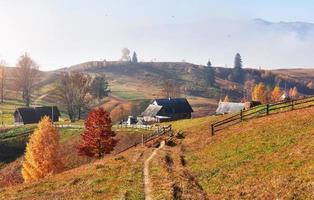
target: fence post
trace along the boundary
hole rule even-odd
[[[295,109],[294,108],[294,101],[292,99],[291,104],[291,110]]]
[[[211,124],[211,136],[214,136],[214,124]]]
[[[243,110],[241,110],[240,113],[240,120],[243,121]]]
[[[266,114],[269,115],[269,104],[267,104],[266,107]]]

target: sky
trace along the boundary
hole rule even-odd
[[[4,60],[9,66],[14,66],[20,55],[26,52],[39,64],[41,70],[51,70],[93,60],[118,60],[121,56],[121,49],[125,47],[137,52],[140,61],[179,61],[183,60],[198,64],[205,64],[209,58],[215,66],[231,66],[235,53],[240,52],[243,58],[245,66],[254,68],[262,66],[266,68],[295,67],[314,67],[312,56],[307,52],[314,50],[311,46],[314,41],[301,39],[290,32],[270,33],[259,35],[257,26],[250,26],[247,22],[253,19],[258,18],[273,22],[291,22],[300,21],[314,23],[314,1],[309,0],[192,0],[55,0],[0,0],[0,60]],[[251,47],[258,43],[267,41],[265,45],[261,44],[259,50]],[[230,39],[223,37],[224,33]],[[279,47],[273,47],[274,42]]]

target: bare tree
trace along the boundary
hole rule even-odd
[[[91,97],[89,93],[90,92],[91,78],[89,75],[78,72],[72,72],[71,77],[72,75],[71,80],[73,81],[73,85],[74,85],[73,89],[75,92],[75,106],[77,110],[78,114],[78,118],[80,121],[81,117],[82,109],[84,108],[88,108],[89,102],[91,101]]]
[[[252,100],[252,94],[255,84],[255,80],[247,80],[244,85],[244,98],[247,102],[248,101]]]
[[[4,61],[0,61],[0,65],[1,69],[0,76],[1,79],[0,84],[1,102],[2,104],[4,101],[5,87],[7,76],[7,75],[5,71],[5,63]]]
[[[38,66],[31,58],[27,53],[24,53],[19,59],[14,72],[14,75],[16,83],[17,89],[22,92],[22,96],[23,100],[24,101],[26,106],[29,107],[31,102],[31,96],[34,90],[34,86],[39,72],[38,70]]]
[[[75,91],[73,90],[73,86],[74,86],[69,73],[68,72],[64,72],[60,74],[60,78],[59,81],[56,86],[56,93],[59,98],[60,102],[65,106],[68,114],[71,121],[75,121],[76,116],[75,109]]]
[[[82,111],[83,108],[87,108],[91,99],[89,94],[90,86],[91,79],[89,75],[84,75],[83,73],[77,72],[65,72],[60,75],[60,80],[57,85],[56,88],[56,92],[58,97],[61,102],[66,108],[68,114],[71,121],[75,121],[78,115],[78,119],[81,119],[81,115]]]
[[[165,80],[162,85],[162,92],[164,97],[167,98],[175,98],[180,96],[180,89],[173,80],[169,79],[167,80]]]

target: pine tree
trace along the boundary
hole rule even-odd
[[[237,69],[242,69],[242,59],[240,54],[238,52],[235,57],[234,64],[234,68]]]
[[[211,65],[210,60],[209,63],[208,62],[207,67],[204,68],[205,71],[204,76],[205,74],[205,79],[207,86],[214,86],[215,82],[215,70]]]
[[[260,101],[264,104],[267,103],[268,99],[268,94],[266,86],[262,83],[260,83],[256,85],[253,90],[252,95],[253,100]]]
[[[80,146],[79,144],[78,151],[79,155],[85,155],[91,157],[97,157],[98,159],[102,158],[105,154],[109,154],[113,150],[116,145],[118,141],[114,138],[116,134],[111,130],[112,125],[111,124],[111,119],[108,112],[106,112],[103,108],[99,108],[94,110],[89,113],[86,121],[85,122],[85,130],[81,137]]]
[[[133,52],[132,59],[133,64],[134,63],[138,63],[138,60],[136,52]]]
[[[212,67],[212,64],[210,60],[208,60],[207,65],[207,67]]]
[[[243,75],[244,71],[242,69],[242,59],[240,54],[238,52],[235,57],[234,63],[233,76],[234,81],[239,82],[237,83],[242,83],[244,78],[244,73]]]
[[[276,102],[280,101],[281,95],[282,97],[282,92],[279,86],[275,86],[271,94],[271,98],[272,102]]]
[[[93,97],[96,97],[97,99],[101,99],[107,96],[109,96],[108,95],[110,91],[108,88],[109,85],[104,76],[96,76],[93,80],[91,84],[91,91],[90,91]]]
[[[57,173],[61,171],[63,167],[61,161],[59,151],[59,136],[57,130],[53,126],[49,117],[45,116],[39,123],[37,128],[31,136],[28,143],[27,142],[26,150],[23,163],[22,164],[22,175],[25,182],[29,182],[37,180],[51,174]]]

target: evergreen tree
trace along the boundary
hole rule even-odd
[[[237,69],[242,69],[242,59],[240,54],[238,52],[235,57],[234,64],[234,68]]]
[[[110,91],[108,88],[109,85],[105,78],[106,77],[100,76],[96,76],[98,77],[95,77],[91,84],[91,92],[92,96],[97,98],[100,99],[104,98],[104,97],[108,96],[108,95]]]
[[[243,75],[244,71],[242,69],[242,59],[240,54],[238,52],[235,57],[234,64],[233,77],[234,81],[239,82],[237,83],[242,83],[244,78],[244,73]]]
[[[59,151],[59,136],[57,130],[53,126],[49,117],[45,116],[39,123],[37,128],[31,136],[28,143],[27,142],[26,150],[23,163],[22,164],[22,175],[25,182],[29,182],[37,180],[46,176],[50,174],[58,173],[62,170],[62,166]]]
[[[212,64],[210,60],[208,60],[207,65],[207,67],[212,67]]]
[[[213,86],[215,83],[215,69],[213,68],[210,60],[208,60],[207,65],[207,67],[205,67],[205,74],[204,72],[206,84],[208,86]]]
[[[208,67],[210,66],[206,67],[205,68],[205,74],[204,72],[206,82],[208,86],[214,86],[215,82],[215,69],[212,67]]]
[[[138,63],[138,60],[136,52],[134,50],[132,57],[132,62],[134,63]]]
[[[109,154],[112,150],[113,151],[118,141],[114,138],[116,134],[111,130],[112,125],[111,123],[111,119],[108,112],[106,112],[103,108],[99,108],[94,110],[89,113],[86,121],[85,122],[85,130],[81,137],[80,146],[79,144],[78,151],[79,155],[85,155],[91,157],[97,157],[98,159],[102,158],[105,154]]]

